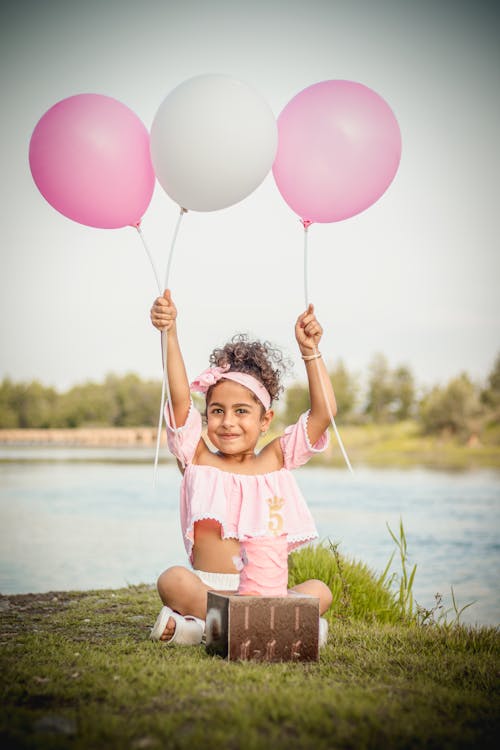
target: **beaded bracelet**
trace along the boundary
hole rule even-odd
[[[319,352],[316,353],[311,355],[305,355],[307,356],[302,355],[302,359],[307,362],[312,360],[317,359],[322,357],[322,354]]]

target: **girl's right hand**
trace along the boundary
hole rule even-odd
[[[171,297],[171,293],[168,289],[164,291],[163,296],[157,298],[154,302],[150,312],[151,321],[154,327],[161,331],[168,331],[174,326],[177,315],[177,311]]]

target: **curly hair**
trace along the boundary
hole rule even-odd
[[[284,390],[281,382],[282,378],[290,368],[291,363],[283,357],[282,353],[279,349],[275,348],[268,342],[250,341],[246,334],[237,334],[221,348],[216,348],[210,355],[210,364],[218,367],[229,365],[229,370],[250,374],[263,384],[268,391],[273,401],[278,399],[280,393]]]

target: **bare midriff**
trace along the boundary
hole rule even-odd
[[[194,523],[193,567],[198,570],[221,573],[237,573],[232,557],[240,555],[240,545],[238,539],[221,539],[221,525],[213,519],[205,519]]]

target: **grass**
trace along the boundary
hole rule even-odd
[[[156,749],[196,750],[200,748],[297,750],[398,748],[493,748],[499,729],[499,632],[493,628],[470,628],[460,625],[457,606],[453,622],[415,608],[411,596],[414,571],[406,571],[404,528],[393,536],[400,554],[401,572],[391,574],[389,566],[379,577],[362,564],[342,557],[334,544],[302,549],[292,555],[291,584],[313,575],[330,583],[335,601],[329,613],[330,636],[317,664],[230,662],[206,655],[204,648],[167,647],[147,639],[158,610],[158,597],[153,587],[144,585],[118,590],[21,595],[0,598],[3,696],[0,717],[1,748]]]
[[[492,431],[484,435],[482,440],[466,443],[453,436],[443,437],[422,435],[416,422],[407,421],[392,424],[340,425],[339,431],[352,464],[358,466],[363,464],[373,466],[406,468],[418,465],[431,468],[457,470],[476,468],[500,468],[500,445],[497,434]],[[316,462],[334,466],[343,466],[343,459],[333,435],[328,453],[314,459]]]

